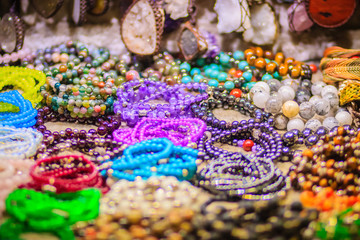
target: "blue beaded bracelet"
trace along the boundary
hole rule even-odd
[[[107,169],[100,172],[104,176],[112,176],[118,179],[125,179],[133,182],[137,176],[139,176],[146,179],[152,176],[174,176],[179,180],[190,180],[196,172],[197,168],[196,161],[198,154],[198,150],[174,145],[171,141],[166,138],[155,138],[150,140],[144,141],[131,146],[124,150],[123,156],[120,158],[113,159],[109,162],[104,163],[99,169]]]
[[[33,108],[30,101],[23,98],[23,97],[17,90],[13,90],[8,92],[0,93],[0,102],[8,103],[15,106],[19,108],[19,112],[0,112],[0,124],[3,125],[18,127],[18,128],[25,127],[33,127],[36,123],[37,110]]]

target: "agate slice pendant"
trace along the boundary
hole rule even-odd
[[[202,53],[204,53],[207,49],[207,44],[204,38],[201,37],[196,28],[193,27],[190,22],[186,22],[184,26],[181,30],[180,35],[178,39],[178,45],[181,52],[185,60],[190,60]]]
[[[7,53],[11,53],[11,52],[20,50],[22,48],[24,37],[24,29],[22,20],[15,14],[13,13],[8,13],[3,16],[3,17],[0,22],[0,40],[1,50]]]

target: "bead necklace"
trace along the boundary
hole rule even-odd
[[[18,50],[20,51],[10,53],[6,53],[3,55],[0,54],[0,66],[7,65],[14,65],[21,61],[29,55],[30,55],[30,51],[27,49],[25,49]]]
[[[19,159],[23,159],[31,157],[36,153],[38,147],[43,139],[43,135],[39,132],[33,129],[29,128],[16,128],[8,126],[0,126],[0,159],[2,160]]]
[[[0,228],[0,235],[1,239],[19,239],[19,235],[24,232],[50,232],[57,236],[63,240],[70,240],[75,239],[73,233],[70,228],[71,225],[79,221],[87,221],[96,218],[99,213],[99,202],[101,194],[97,189],[89,189],[71,193],[56,194],[49,192],[43,193],[32,190],[24,189],[17,189],[9,195],[6,201],[6,210],[10,217]]]
[[[223,129],[234,129],[241,125],[237,120],[231,123],[227,123],[226,121],[217,119],[212,112],[215,108],[231,109],[239,111],[242,114],[254,117],[256,122],[260,122],[265,121],[272,122],[271,114],[265,112],[257,108],[253,105],[247,100],[243,98],[239,98],[225,92],[224,91],[224,87],[220,86],[213,89],[212,97],[199,103],[199,104],[196,103],[191,106],[191,108],[195,116],[205,121],[208,126],[217,127]]]
[[[30,101],[23,98],[21,94],[17,90],[13,90],[8,92],[0,93],[0,102],[9,104],[18,108],[20,110],[16,112],[8,111],[0,112],[0,124],[9,126],[22,127],[31,127],[35,125],[36,121],[35,117],[37,116],[37,110],[33,108]]]
[[[50,107],[54,111],[68,118],[78,119],[94,117],[112,113],[113,111],[112,105],[116,97],[116,88],[121,84],[121,80],[118,76],[118,72],[115,69],[115,64],[119,61],[116,57],[110,56],[109,50],[103,48],[97,49],[93,49],[81,43],[68,41],[67,43],[51,49],[46,49],[40,57],[42,57],[44,68],[43,70],[46,74],[47,78],[46,83],[41,89],[41,93],[45,100],[46,105]],[[61,66],[53,66],[59,62]]]
[[[42,96],[39,93],[40,87],[45,84],[46,76],[41,72],[36,70],[19,67],[0,67],[0,90],[2,90],[8,86],[12,86],[16,89],[23,90],[22,96],[33,104],[33,108],[42,100]]]
[[[167,138],[172,141],[175,145],[182,146],[186,146],[190,147],[194,144],[201,138],[204,133],[206,129],[206,124],[201,120],[194,118],[173,119],[153,118],[143,118],[133,129],[129,128],[121,129],[123,128],[118,129],[113,132],[113,136],[114,140],[123,142],[124,143],[130,145],[147,140],[155,138],[163,137]]]
[[[330,187],[339,195],[352,195],[357,196],[360,191],[358,184],[358,175],[359,169],[358,158],[360,135],[358,132],[351,128],[338,127],[334,129],[314,146],[300,153],[295,154],[294,159],[295,166],[290,173],[290,177],[292,182],[292,186],[297,189],[312,191],[316,194],[325,188]]]
[[[35,163],[31,160],[25,159],[26,160],[14,159],[10,159],[6,161],[0,161],[0,186],[1,190],[0,201],[0,217],[5,209],[5,200],[9,194],[13,191],[20,185],[27,183],[30,179],[29,173],[30,167]]]
[[[176,146],[169,140],[165,138],[156,138],[132,145],[125,149],[121,158],[116,158],[111,161],[105,163],[100,166],[101,172],[103,176],[105,175],[112,176],[118,179],[125,179],[130,181],[134,181],[138,175],[139,176],[146,179],[152,176],[174,176],[180,180],[190,180],[196,172],[197,167],[196,162],[198,155],[198,151],[194,149]],[[109,170],[103,170],[110,168]]]
[[[199,211],[201,205],[206,202],[208,195],[204,190],[197,188],[187,181],[178,181],[175,177],[169,176],[165,176],[157,177],[153,176],[146,180],[140,178],[136,178],[135,181],[128,181],[124,179],[118,181],[114,183],[114,179],[108,179],[108,182],[112,189],[106,194],[106,197],[100,200],[100,212],[103,214],[119,214],[130,217],[134,210],[140,212],[143,216],[148,217],[154,215],[164,216],[170,211],[175,208],[187,208],[196,212]]]
[[[116,116],[107,116],[106,120],[102,119],[96,120],[97,125],[99,125],[98,129],[82,130],[68,128],[64,130],[52,132],[45,127],[44,122],[49,121],[56,121],[56,117],[51,113],[49,108],[45,106],[38,111],[37,129],[44,134],[44,139],[40,148],[39,148],[35,157],[37,159],[46,158],[52,155],[58,154],[59,152],[69,150],[74,150],[82,152],[82,153],[90,156],[90,160],[96,162],[101,162],[113,158],[123,151],[126,146],[121,144],[123,142],[113,141],[111,136],[112,132],[120,126],[120,119]],[[102,151],[98,148],[101,148],[105,151]],[[87,122],[91,120],[87,118]],[[61,118],[59,118],[60,122]]]
[[[183,86],[177,85],[171,86],[167,86],[166,83],[152,81],[148,79],[139,80],[135,79],[126,83],[118,89],[117,93],[118,99],[114,104],[114,110],[116,114],[120,114],[123,120],[126,121],[129,126],[134,126],[139,121],[141,117],[177,118],[182,117],[191,117],[190,105],[205,99],[208,97],[207,93],[203,93],[195,96],[189,93],[185,92]],[[168,104],[152,104],[148,101],[159,99],[162,99],[168,102]]]
[[[31,167],[30,174],[32,181],[22,187],[28,188],[32,188],[39,191],[50,190],[57,193],[70,192],[75,192],[87,188],[97,188],[101,189],[102,193],[106,193],[109,189],[105,185],[103,180],[96,168],[96,166],[90,161],[82,156],[74,155],[68,155],[64,156],[58,156],[39,160]]]

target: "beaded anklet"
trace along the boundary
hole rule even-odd
[[[163,137],[167,138],[172,141],[175,145],[191,147],[194,144],[201,138],[204,133],[206,129],[206,124],[201,120],[195,118],[173,119],[151,118],[145,118],[139,121],[133,129],[128,128],[115,130],[113,133],[114,140],[123,142],[124,143],[130,145],[147,140],[155,138]]]
[[[132,145],[125,149],[121,158],[114,159],[101,165],[100,167],[102,175],[112,176],[118,179],[125,179],[130,181],[134,181],[138,175],[139,176],[146,179],[152,176],[174,176],[180,180],[190,180],[196,172],[197,167],[196,162],[198,155],[198,150],[176,146],[169,140],[165,138],[155,138]],[[102,170],[110,168],[109,170]]]

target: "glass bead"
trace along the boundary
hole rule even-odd
[[[325,118],[323,122],[323,126],[327,128],[329,130],[330,130],[335,127],[338,126],[339,126],[339,124],[338,120],[334,117],[328,117],[326,118]]]
[[[331,85],[327,85],[323,87],[321,91],[321,96],[324,98],[325,95],[329,93],[332,93],[336,95],[338,94],[338,89],[334,86]]]
[[[280,87],[278,91],[278,93],[280,93],[284,102],[291,100],[293,100],[295,97],[295,92],[293,88],[289,86],[285,85],[281,87]]]
[[[309,100],[311,96],[311,95],[310,91],[305,88],[300,88],[296,91],[296,95],[295,99],[297,103],[298,102],[299,104],[309,101]]]
[[[312,131],[316,131],[320,126],[322,126],[321,122],[317,119],[311,119],[307,121],[305,125],[305,128],[308,128],[312,130]]]
[[[321,116],[324,116],[328,114],[330,110],[330,105],[328,101],[324,99],[320,99],[314,103],[316,113]]]
[[[304,102],[300,104],[299,114],[302,118],[307,119],[311,119],[315,114],[315,105],[310,102]]]
[[[268,84],[264,82],[256,82],[254,86],[253,87],[253,88],[257,88],[258,87],[264,90],[265,92],[270,93],[270,88]]]
[[[275,114],[279,112],[281,112],[280,111],[282,107],[282,100],[280,98],[273,96],[271,96],[266,102],[265,107],[265,111]]]
[[[276,79],[272,78],[272,79],[267,80],[267,83],[270,88],[271,91],[278,91],[279,89],[282,85],[280,81]]]
[[[260,108],[265,108],[266,101],[268,100],[270,96],[269,93],[263,92],[259,92],[255,94],[253,98],[253,101],[256,106]]]
[[[277,114],[274,117],[275,128],[279,130],[283,130],[286,129],[287,125],[289,121],[289,119],[281,113]]]
[[[311,91],[312,95],[321,95],[321,92],[324,86],[325,88],[326,84],[323,82],[321,81],[319,82],[314,83],[311,87]]]
[[[339,98],[337,93],[332,92],[328,92],[323,95],[323,99],[325,99],[329,102],[330,106],[331,109],[335,108],[339,106]]]
[[[283,104],[282,109],[282,111],[285,116],[289,118],[295,117],[299,112],[299,105],[294,101],[287,101]]]
[[[292,119],[288,122],[287,126],[287,130],[289,131],[295,129],[300,130],[298,131],[302,131],[305,127],[304,122],[299,118],[294,118],[296,119]]]
[[[337,113],[335,117],[337,121],[338,121],[340,126],[347,125],[351,125],[352,123],[352,117],[350,113],[346,111],[341,111]]]

